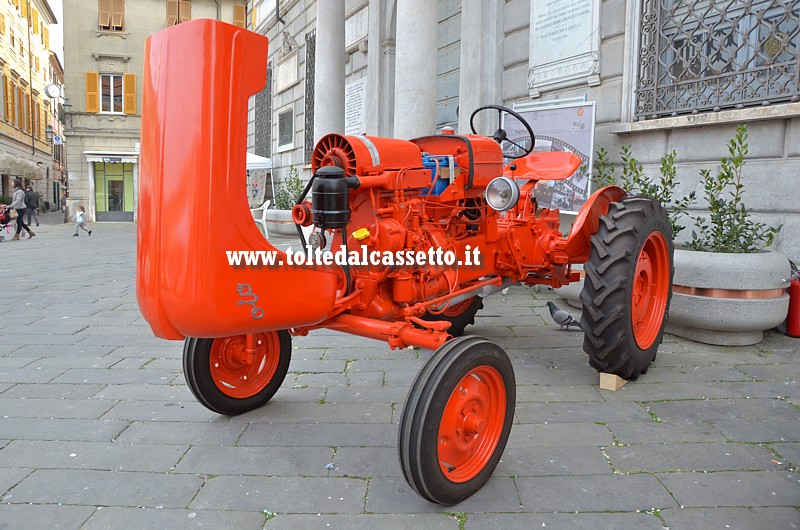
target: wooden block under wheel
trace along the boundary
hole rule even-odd
[[[623,387],[628,381],[614,374],[606,373],[601,372],[599,385],[601,389],[615,391]]]

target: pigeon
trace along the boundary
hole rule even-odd
[[[580,328],[580,322],[566,311],[558,308],[551,300],[546,303],[548,307],[552,318],[560,326],[559,330],[568,329],[572,325]]]

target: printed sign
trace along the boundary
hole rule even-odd
[[[534,131],[535,139],[534,152],[553,151],[564,151],[574,153],[582,159],[582,165],[573,176],[563,180],[543,181],[536,184],[536,198],[539,206],[543,208],[557,208],[566,213],[577,213],[591,194],[592,154],[594,150],[595,102],[581,102],[573,104],[556,106],[537,106],[529,110],[523,105],[515,105],[514,110],[524,118]],[[513,116],[504,113],[504,127],[510,140],[526,148],[530,146],[531,140],[525,127]],[[513,157],[521,155],[520,149],[508,143],[504,143],[504,154],[512,156],[506,160],[511,161]]]

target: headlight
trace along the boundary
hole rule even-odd
[[[503,212],[513,208],[518,202],[520,195],[520,191],[515,181],[505,176],[494,178],[485,189],[484,197],[490,207],[498,211]]]

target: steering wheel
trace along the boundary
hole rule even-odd
[[[505,158],[520,158],[529,154],[533,151],[535,144],[535,136],[533,130],[526,120],[518,113],[506,107],[498,105],[485,105],[476,109],[472,114],[470,118],[470,127],[473,134],[478,134],[474,124],[474,118],[480,112],[486,110],[498,110],[498,129],[493,133],[492,138],[499,144],[505,141],[523,151],[522,155],[511,154],[507,155],[504,151]],[[507,113],[514,117],[525,127],[529,134],[530,140],[530,146],[526,148],[512,140],[509,139],[506,132],[502,127],[502,113]]]

